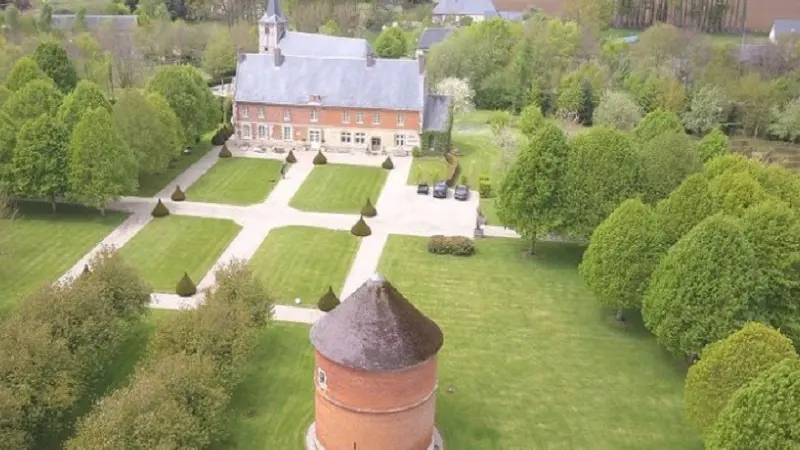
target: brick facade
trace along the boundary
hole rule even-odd
[[[369,372],[350,369],[331,361],[315,352],[315,409],[317,439],[325,450],[425,450],[431,447],[434,427],[437,381],[437,362],[435,357],[406,370],[393,372]],[[324,387],[320,385],[320,369],[324,374]]]

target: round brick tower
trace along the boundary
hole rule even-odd
[[[434,425],[437,383],[437,354],[443,343],[443,334],[438,325],[419,311],[382,277],[377,275],[366,282],[336,308],[318,321],[311,329],[311,341],[315,348],[315,421],[309,429],[305,446],[310,450],[444,450],[441,438]]]

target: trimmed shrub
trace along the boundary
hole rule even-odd
[[[327,159],[324,154],[320,151],[318,151],[313,160],[313,164],[316,165],[322,165],[327,164]]]
[[[91,273],[91,271],[88,264],[85,264],[81,274],[81,277],[90,275]]]
[[[377,211],[373,205],[372,205],[371,201],[368,197],[365,204],[362,208],[361,211],[361,215],[364,217],[374,217],[377,215]]]
[[[435,254],[461,256],[472,256],[475,252],[475,245],[473,240],[469,238],[461,236],[453,236],[435,235],[430,237],[427,248],[428,252]]]
[[[492,187],[490,179],[488,175],[480,175],[478,182],[478,190],[481,198],[490,198],[492,195]]]
[[[319,309],[325,312],[329,312],[336,308],[340,303],[340,301],[333,291],[330,285],[328,290],[319,300],[317,304]]]
[[[183,276],[176,286],[176,294],[182,297],[189,297],[197,293],[197,289],[196,287],[186,271]]]
[[[174,201],[182,201],[186,200],[186,198],[185,193],[181,190],[179,185],[176,185],[176,187],[174,191],[171,195],[171,199]]]
[[[364,220],[363,216],[361,216],[351,229],[351,233],[356,236],[365,237],[371,235],[371,230]]]
[[[447,187],[451,188],[455,186],[458,180],[461,173],[460,165],[457,158],[452,157],[453,163],[449,164],[448,170],[450,171],[449,174],[450,175],[446,182]]]
[[[157,204],[154,208],[151,213],[153,217],[158,218],[165,217],[170,215],[170,211],[168,209],[162,202],[159,198]]]
[[[226,144],[223,144],[218,156],[221,158],[228,158],[232,157],[232,153],[231,153]]]
[[[292,150],[290,150],[285,159],[285,162],[291,164],[293,164],[297,162],[297,160]]]
[[[393,163],[390,157],[387,156],[387,157],[384,161],[381,166],[382,168],[388,170],[392,170],[394,167]]]

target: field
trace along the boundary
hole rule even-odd
[[[386,170],[376,167],[336,164],[316,166],[290,202],[290,206],[303,211],[358,214],[368,197],[375,203],[385,183],[387,176]]]
[[[21,298],[31,293],[45,284],[54,282],[116,227],[124,221],[126,214],[109,212],[103,217],[95,210],[61,204],[57,213],[53,214],[48,203],[22,203],[19,209],[17,219],[11,223],[0,218],[0,225],[6,226],[0,236],[0,311],[2,313],[17,304]]]
[[[186,191],[187,200],[191,201],[243,205],[248,205],[263,202],[280,179],[280,161],[250,158],[227,158],[221,159]]]
[[[348,232],[300,226],[291,226],[272,230],[249,263],[255,274],[262,279],[279,303],[294,304],[294,299],[298,297],[304,302],[300,305],[315,307],[317,301],[331,285],[338,296],[342,288],[359,245],[359,239]]]
[[[156,292],[174,292],[177,283],[186,271],[195,284],[199,283],[239,231],[241,227],[232,221],[182,216],[170,216],[153,220],[119,251],[122,257],[139,270],[140,274],[153,288]]]
[[[391,236],[380,262],[380,271],[416,306],[439,323],[446,337],[439,359],[440,371],[437,423],[448,447],[461,450],[508,449],[698,449],[700,442],[683,420],[682,373],[640,324],[630,324],[627,329],[617,329],[608,313],[600,310],[583,285],[576,270],[581,248],[540,244],[538,258],[524,256],[520,241],[490,238],[478,242],[477,254],[469,259],[427,254],[423,237]]]

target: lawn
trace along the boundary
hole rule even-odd
[[[316,166],[290,202],[290,206],[303,211],[311,211],[335,213],[347,213],[358,214],[368,197],[375,203],[385,183],[387,176],[387,171],[378,167],[336,164],[327,164]]]
[[[187,201],[192,201],[241,205],[248,205],[263,202],[280,179],[280,161],[274,160],[247,158],[226,158],[220,160],[186,191]]]
[[[445,333],[445,344],[439,356],[439,393],[437,423],[448,448],[463,450],[509,449],[654,449],[675,450],[703,448],[698,438],[684,422],[682,387],[684,369],[662,351],[653,338],[633,318],[625,330],[615,326],[612,314],[600,310],[583,285],[576,269],[582,249],[573,246],[540,244],[537,258],[523,256],[524,243],[511,239],[488,238],[477,242],[477,253],[471,259],[427,254],[425,237],[391,236],[380,261],[380,270],[416,306],[439,323]]]
[[[477,186],[477,180],[480,175],[489,175],[491,179],[498,178],[501,167],[497,164],[500,157],[500,149],[493,143],[490,135],[482,133],[462,132],[458,133],[454,132],[452,136],[453,144],[458,150],[462,176],[466,176],[468,183],[472,186]],[[428,181],[444,179],[447,175],[447,167],[444,158],[440,156],[426,156],[414,158],[407,182],[409,184],[416,184],[420,178]]]
[[[348,232],[301,226],[291,226],[272,230],[249,263],[255,274],[260,277],[279,302],[294,304],[293,300],[298,297],[302,299],[302,306],[316,306],[316,302],[327,290],[328,286],[332,286],[337,295],[343,287],[359,245],[359,239]]]
[[[22,203],[15,221],[0,220],[0,294],[0,314],[12,308],[24,297],[44,285],[55,281],[127,218],[125,213],[107,212],[105,217],[101,217],[97,210],[59,204],[59,213],[53,214],[48,203]]]
[[[314,402],[313,395],[313,351],[309,341],[309,326],[302,324],[274,323],[262,332],[243,379],[233,396],[228,441],[213,447],[219,449],[257,450],[304,449],[304,438],[308,427],[313,421]]]
[[[482,198],[480,201],[480,205],[481,211],[486,219],[488,225],[497,226],[501,226],[503,225],[498,216],[497,212],[497,208],[495,204],[496,198]]]
[[[179,175],[209,152],[212,147],[210,142],[210,138],[214,133],[213,131],[206,134],[201,140],[200,144],[194,147],[192,153],[185,155],[181,155],[173,165],[165,171],[159,174],[142,176],[139,179],[139,189],[135,195],[145,197],[152,197],[165,188]]]
[[[149,282],[156,292],[174,292],[177,284],[185,270],[196,285],[203,278],[242,227],[232,221],[215,219],[180,216],[170,216],[153,220],[119,251],[124,259],[136,267],[144,279]]]

